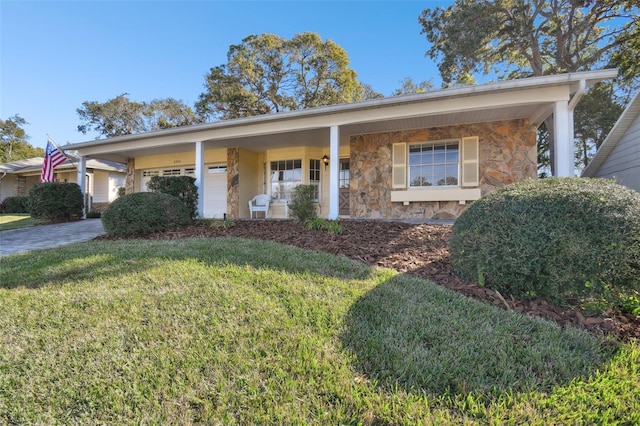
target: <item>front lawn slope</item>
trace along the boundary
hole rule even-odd
[[[497,309],[421,280],[328,254],[307,251],[265,241],[222,238],[168,240],[94,241],[0,259],[0,424],[417,424],[556,423],[556,419],[586,418],[594,423],[638,422],[638,346],[633,342],[618,348],[612,342],[580,330],[560,329],[556,324]]]

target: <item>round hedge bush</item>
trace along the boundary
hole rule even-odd
[[[187,224],[191,221],[189,211],[181,200],[174,196],[162,193],[146,192],[140,192],[117,198],[100,216],[106,233],[111,236],[140,236],[178,228]]]
[[[497,190],[474,202],[456,221],[452,230],[450,253],[454,268],[463,277],[504,293],[520,297],[541,297],[556,303],[566,304],[591,299],[606,299],[611,303],[624,295],[637,297],[640,290],[640,194],[610,180],[582,178],[552,178],[520,182]]]

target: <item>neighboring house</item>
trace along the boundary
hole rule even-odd
[[[638,92],[622,114],[592,159],[582,173],[582,177],[591,177],[614,178],[618,183],[640,192],[640,92]]]
[[[248,200],[263,192],[272,196],[271,217],[284,217],[293,188],[299,184],[316,185],[321,216],[332,219],[340,217],[376,219],[432,219],[457,217],[468,203],[497,187],[537,176],[536,128],[548,117],[554,116],[556,169],[560,176],[573,175],[573,110],[587,87],[603,80],[615,78],[617,70],[603,70],[514,80],[476,86],[452,88],[424,93],[230,120],[72,144],[62,148],[77,151],[80,156],[80,174],[88,157],[127,163],[126,193],[145,191],[147,181],[154,175],[190,175],[195,177],[199,195],[198,210],[202,217],[249,218]]]
[[[101,211],[105,209],[108,204],[117,198],[118,187],[124,187],[126,180],[126,168],[125,164],[104,160],[90,159],[85,161],[86,165],[84,188],[84,192],[87,196],[87,211],[92,210]],[[39,183],[44,160],[41,156],[33,158],[0,164],[0,202],[9,196],[27,196],[33,185]],[[78,183],[78,177],[77,167],[79,161],[76,157],[71,157],[72,162],[68,159],[54,169],[56,181]]]

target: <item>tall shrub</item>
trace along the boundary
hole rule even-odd
[[[192,219],[196,218],[197,214],[197,209],[198,195],[197,188],[195,184],[195,178],[188,176],[169,176],[165,177],[157,176],[153,176],[148,184],[148,189],[153,192],[165,193],[176,197],[180,199],[188,210]]]
[[[637,295],[640,290],[640,194],[610,180],[571,178],[552,178],[521,182],[499,189],[475,202],[457,219],[453,227],[450,248],[453,266],[464,278],[475,281],[497,290],[519,296],[543,297],[555,302],[564,303],[596,298],[607,298],[611,302],[624,295]]]
[[[84,200],[80,187],[75,183],[51,182],[48,182],[34,185],[29,194],[29,213],[35,218],[51,221],[67,221],[80,219],[82,217]]]

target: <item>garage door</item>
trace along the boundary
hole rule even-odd
[[[226,165],[206,165],[205,168],[203,205],[203,216],[206,218],[222,218],[227,211],[227,172]]]
[[[154,176],[158,176],[160,175],[158,170],[143,170],[141,174],[140,184],[139,187],[138,191],[141,192],[147,192],[148,190],[147,184],[150,182],[152,177]]]

